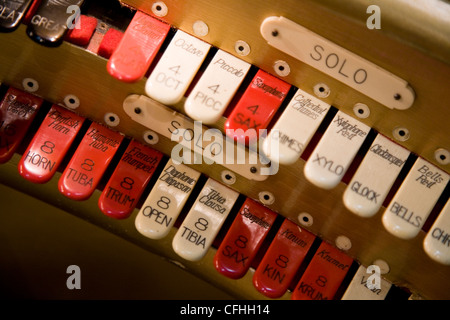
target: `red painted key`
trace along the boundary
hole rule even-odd
[[[251,265],[252,261],[276,218],[277,214],[262,205],[251,199],[247,198],[236,217],[215,255],[214,260],[215,267],[219,272],[228,277],[234,279],[238,279],[244,276],[248,269]]]
[[[352,264],[352,259],[344,253],[329,244],[323,241],[301,278],[293,292],[291,298],[295,300],[329,300],[333,299],[335,294]]]
[[[36,133],[27,149],[24,153],[18,165],[18,169],[21,176],[35,183],[44,183],[49,181],[57,170],[60,163],[63,159],[81,127],[85,119],[59,106],[53,105]]]
[[[144,13],[137,11],[126,31],[125,31],[120,42],[108,61],[107,68],[108,72],[114,77],[125,82],[136,82],[144,77],[151,64],[162,44],[170,29],[170,25],[162,22]]]
[[[312,244],[316,237],[308,231],[301,229],[296,224],[289,220],[285,219],[278,232],[257,268],[253,277],[253,283],[256,289],[265,295],[271,298],[279,298],[285,293]]]
[[[13,88],[9,88],[0,105],[0,164],[9,161],[25,135],[38,110],[42,104],[43,100],[31,94]]]
[[[244,144],[248,144],[255,143],[260,134],[260,130],[265,129],[286,96],[290,88],[289,84],[261,70],[259,70],[246,90],[232,111],[225,124],[225,129],[228,136]]]
[[[103,213],[111,217],[119,219],[127,218],[131,213],[145,188],[162,158],[162,153],[151,148],[143,145],[136,141],[132,140],[126,150],[115,170],[108,182],[101,195],[98,203],[99,207]]]
[[[91,196],[111,160],[123,139],[123,136],[97,123],[92,123],[76,150],[75,153],[60,178],[58,185],[60,192],[66,196],[74,200],[85,200]]]

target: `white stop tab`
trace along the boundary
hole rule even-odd
[[[281,164],[288,165],[295,163],[301,155],[304,149],[310,141],[331,106],[298,88],[296,93],[262,144],[264,154],[271,160]]]
[[[214,240],[229,213],[238,197],[239,193],[209,178],[183,222],[174,237],[172,244],[174,251],[181,257],[190,261],[197,261],[203,258]]]
[[[208,44],[180,30],[178,30],[155,67],[150,76],[147,80],[145,88],[146,94],[150,97],[164,104],[171,105],[175,104],[181,100],[205,58],[211,46]]]
[[[135,222],[135,226],[138,232],[147,237],[153,239],[162,239],[167,235],[174,224],[198,180],[201,173],[183,164],[175,164],[170,158],[167,163],[136,217]]]
[[[351,117],[340,111],[338,111],[327,129],[311,155],[308,159],[304,168],[304,173],[306,177],[310,182],[319,187],[325,189],[331,189],[338,185],[357,153],[369,132],[370,127]]]
[[[428,256],[437,262],[446,265],[450,265],[450,200],[446,200],[448,201],[433,224],[430,230],[427,234],[424,240],[424,249]]]
[[[370,217],[376,214],[381,207],[385,199],[408,157],[410,152],[382,135],[378,134],[344,192],[343,199],[345,205],[351,212],[362,217]]]
[[[360,265],[357,271],[342,297],[342,300],[384,300],[392,286],[393,285],[381,277],[380,268],[376,265],[372,265],[367,268],[361,265]]]
[[[396,236],[403,239],[412,239],[418,234],[430,213],[443,191],[449,180],[449,175],[435,166],[423,159],[419,157],[413,166],[383,214],[382,220],[383,224],[387,231]]]
[[[243,60],[237,58],[219,49],[217,52],[191,93],[189,95],[185,102],[185,111],[192,119],[200,121],[206,124],[212,124],[217,122],[220,118],[235,94],[249,70],[251,65]]]

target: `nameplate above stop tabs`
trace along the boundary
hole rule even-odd
[[[0,164],[9,161],[18,147],[24,137],[43,102],[42,99],[31,94],[10,87],[7,91],[0,105]]]
[[[363,217],[370,217],[376,214],[382,205],[391,188],[410,154],[410,152],[380,134],[378,134],[344,192],[343,198],[345,206],[352,212]]]
[[[261,70],[259,70],[228,117],[224,127],[227,136],[243,144],[247,144],[251,145],[256,143],[258,138],[262,135],[281,104],[286,97],[291,86],[287,83]]]
[[[49,111],[18,164],[18,170],[21,176],[35,183],[46,183],[53,177],[71,145],[80,130],[85,119],[68,110],[54,104]]]
[[[33,0],[2,0],[0,3],[0,32],[11,32],[17,29],[20,24],[25,13]]]
[[[91,196],[102,177],[123,139],[122,135],[99,124],[93,122],[88,129],[60,178],[58,182],[59,191],[65,196],[74,200],[86,200]]]
[[[382,220],[383,224],[387,231],[396,236],[403,239],[412,239],[418,234],[449,181],[449,175],[440,169],[423,159],[419,157],[416,161],[398,190],[383,214]]]
[[[305,164],[304,171],[305,176],[310,182],[319,187],[325,189],[332,189],[338,185],[353,160],[368,134],[370,129],[368,126],[356,120],[340,111],[338,111],[319,142]]]
[[[271,16],[264,19],[260,27],[261,34],[268,44],[333,78],[362,93],[391,109],[405,110],[411,107],[415,99],[415,93],[409,84],[404,80],[375,64],[298,24],[284,17]]]
[[[424,240],[424,249],[428,256],[437,262],[446,265],[450,265],[450,200],[447,200],[446,204],[439,214],[437,218],[428,232]]]
[[[296,300],[332,300],[349,270],[353,262],[351,258],[341,251],[325,242],[322,242],[292,293],[291,299]]]
[[[125,151],[99,198],[98,205],[101,211],[108,216],[118,219],[123,219],[129,217],[140,198],[144,190],[162,158],[162,153],[140,143],[134,140],[132,140]]]
[[[299,227],[292,221],[285,219],[276,235],[258,266],[253,277],[253,283],[256,289],[267,297],[274,298],[279,298],[288,290],[289,286],[297,273],[299,268],[310,248],[316,238],[313,234]]]
[[[214,267],[222,274],[233,279],[239,279],[245,275],[264,240],[272,226],[276,218],[277,214],[252,199],[247,198],[234,220],[226,235],[216,253],[214,259]]]
[[[147,80],[145,88],[146,94],[152,98],[166,105],[173,105],[180,101],[185,93],[205,58],[211,46],[207,43],[200,40],[178,29],[177,31]]]
[[[138,232],[147,237],[153,239],[161,239],[167,236],[196,185],[200,176],[200,172],[182,164],[175,164],[170,158],[142,206],[135,220],[135,226]]]
[[[170,25],[156,19],[140,11],[137,11],[122,37],[121,40],[108,61],[107,65],[107,69],[110,75],[119,80],[131,83],[139,81],[144,77],[160,48],[170,29]]]
[[[222,50],[218,49],[214,57],[208,65],[185,102],[185,111],[192,119],[201,121],[205,124],[215,124],[221,117],[231,101],[248,72],[251,66],[250,64]]]
[[[43,0],[32,17],[26,31],[29,37],[38,43],[48,46],[58,46],[63,42],[64,37],[68,30],[78,27],[77,22],[81,13],[80,5],[81,6],[85,0],[67,0],[61,1],[47,0]]]
[[[304,149],[310,141],[331,106],[298,88],[296,93],[271,130],[262,145],[263,151],[270,160],[281,164],[288,165],[295,163],[300,157]]]
[[[174,237],[172,244],[174,251],[181,257],[190,261],[197,261],[202,259],[205,255],[213,242],[234,204],[239,194],[235,191],[209,178],[200,193],[196,200]]]

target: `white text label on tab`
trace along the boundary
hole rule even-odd
[[[358,215],[364,217],[371,217],[377,213],[401,170],[410,153],[407,150],[391,141],[382,135],[378,134],[346,189],[343,196],[344,203],[349,210]]]
[[[235,191],[209,178],[201,191],[194,204],[175,235],[172,244],[174,251],[183,258],[190,261],[197,261],[203,258],[211,245],[234,204],[239,194]]]
[[[296,93],[278,120],[269,133],[263,144],[263,152],[273,161],[278,161],[282,164],[289,165],[297,161],[319,126],[329,109],[330,105],[325,103],[300,89],[298,89]],[[279,147],[272,151],[272,143],[276,140]],[[273,155],[272,152],[277,152],[279,155]]]
[[[305,164],[304,169],[305,176],[310,182],[323,189],[332,189],[339,183],[356,155],[359,149],[369,133],[370,128],[366,125],[356,120],[342,112],[338,111],[334,118]]]
[[[169,105],[175,104],[180,101],[210,49],[210,45],[180,30],[178,30],[171,42],[148,79],[145,88],[147,95],[160,102]]]
[[[384,213],[382,219],[383,224],[387,231],[399,238],[406,239],[412,239],[418,234],[430,213],[443,191],[449,180],[449,175],[423,159],[419,157],[416,161],[397,192],[394,196]]]
[[[434,223],[430,229],[424,240],[424,249],[427,254],[434,260],[442,264],[446,265],[450,265],[450,200],[447,200],[447,202]]]
[[[170,158],[136,217],[135,224],[137,230],[143,235],[152,239],[162,239],[167,235],[174,224],[200,176],[200,172],[182,164],[176,165]]]
[[[406,110],[413,104],[415,97],[414,91],[406,81],[394,75],[388,71],[318,35],[298,24],[283,17],[267,17],[261,25],[260,31],[265,40],[273,47],[323,72],[391,109]]]
[[[217,122],[220,118],[244,79],[247,73],[250,68],[250,64],[231,55],[219,49],[185,102],[185,111],[192,119],[201,121],[207,124],[211,124]]]

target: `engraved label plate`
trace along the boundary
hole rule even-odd
[[[284,17],[267,17],[261,25],[260,31],[265,40],[272,46],[317,69],[353,88],[391,109],[407,109],[413,104],[415,97],[414,91],[406,81],[394,75],[388,71],[343,48]]]

